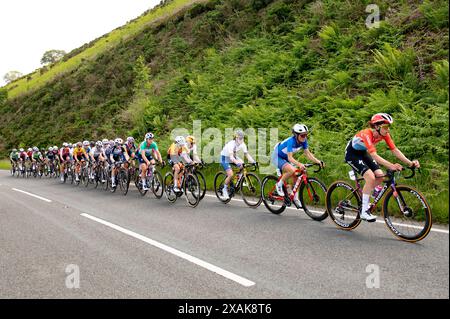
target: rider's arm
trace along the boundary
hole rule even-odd
[[[192,147],[193,158],[195,162],[196,162],[200,163],[201,161],[201,160],[198,155],[197,150],[197,146],[195,143]]]
[[[146,151],[142,149],[140,152],[141,155],[144,160],[148,165],[149,161],[146,156],[145,152]]]
[[[321,161],[316,158],[310,151],[309,149],[305,149],[304,152],[306,158],[311,161],[318,164],[321,164]]]
[[[299,162],[294,158],[293,153],[294,152],[287,152],[288,162],[297,166],[300,168],[303,168],[303,164]]]
[[[417,167],[420,167],[420,163],[419,165],[418,161],[412,161],[407,158],[398,148],[396,148],[392,150],[392,152],[395,156],[398,159],[404,163],[409,167],[412,167],[413,165]]]
[[[388,168],[388,169],[395,170],[396,170],[396,166],[390,162],[386,160],[379,155],[378,156],[377,152],[374,152],[370,153],[370,155],[377,163]]]
[[[189,164],[193,162],[186,151],[187,150],[183,150],[181,154],[181,156],[184,160],[185,162]]]

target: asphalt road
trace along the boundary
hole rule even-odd
[[[188,208],[183,197],[171,205],[164,197],[159,200],[148,194],[142,198],[133,186],[127,196],[68,184],[60,185],[59,180],[10,178],[8,171],[0,171],[0,298],[390,298],[449,298],[449,239],[448,228],[435,228],[425,240],[414,244],[398,241],[382,223],[362,223],[356,230],[349,232],[340,230],[328,219],[322,222],[313,221],[301,211],[291,209],[278,216],[267,211],[263,205],[257,209],[248,208],[240,201],[232,201],[225,206],[212,196],[206,197],[196,209]]]

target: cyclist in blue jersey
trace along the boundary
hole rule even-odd
[[[302,124],[295,124],[292,131],[293,136],[290,137],[281,142],[277,143],[272,154],[272,164],[282,172],[282,177],[276,185],[276,190],[279,196],[285,196],[283,189],[283,184],[289,180],[294,174],[296,169],[294,165],[300,169],[305,171],[305,166],[294,158],[293,154],[303,150],[306,158],[311,161],[318,164],[323,168],[325,164],[313,155],[308,148],[307,138],[309,131],[306,125]]]

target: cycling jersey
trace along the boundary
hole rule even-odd
[[[129,143],[126,143],[125,146],[126,154],[127,152],[128,156],[132,157],[133,155],[136,151],[136,145],[133,143],[132,142],[130,146]]]
[[[39,160],[42,156],[41,152],[33,152],[32,155],[32,159],[37,160]]]
[[[231,153],[232,153],[235,158],[237,158],[236,153],[241,150],[245,153],[244,154],[248,153],[248,151],[245,143],[243,142],[239,145],[238,146],[235,140],[232,140],[226,144],[222,150],[220,155],[222,156],[229,157]]]
[[[172,143],[168,150],[167,151],[168,159],[174,164],[180,163],[183,159],[187,162],[191,161],[188,157],[189,151],[186,146],[179,146],[175,143]]]
[[[274,149],[277,153],[278,157],[282,158],[283,160],[287,160],[288,158],[287,154],[290,153],[295,153],[301,151],[299,150],[304,150],[308,149],[308,143],[306,138],[304,142],[298,142],[298,141],[295,136],[290,136],[292,137],[287,138],[281,142],[276,145]]]
[[[53,151],[48,151],[45,156],[46,158],[50,160],[54,160],[55,159],[55,155]]]
[[[378,138],[374,138],[372,129],[368,128],[361,131],[356,134],[351,141],[351,144],[354,149],[358,151],[367,151],[370,153],[376,152],[375,144],[383,140],[384,140],[390,149],[390,150],[394,150],[396,147],[389,133],[386,134],[386,136],[379,136]]]
[[[74,158],[78,158],[78,159],[83,156],[85,158],[87,158],[87,154],[84,148],[80,147],[76,147],[73,151],[73,156]]]
[[[64,160],[66,160],[66,157],[69,157],[70,159],[70,149],[67,147],[63,148],[61,148],[59,152],[60,157]]]
[[[19,157],[19,153],[17,152],[11,152],[10,155],[10,159],[15,160],[17,160]]]
[[[126,151],[123,145],[119,146],[113,146],[111,149],[110,155],[112,155],[115,162],[116,161],[125,161],[125,157],[124,154]]]
[[[19,158],[23,159],[24,160],[28,158],[27,152],[20,152],[19,154]]]
[[[26,152],[28,158],[31,159],[32,157],[33,152],[31,151],[27,151],[29,152]]]
[[[103,153],[103,148],[101,147],[99,148],[96,147],[92,148],[90,153],[96,160],[99,156],[99,155]]]

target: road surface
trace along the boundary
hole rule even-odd
[[[263,205],[257,209],[247,208],[242,201],[234,200],[224,206],[212,195],[208,196],[194,209],[187,206],[183,197],[173,204],[149,194],[142,198],[133,186],[127,196],[89,187],[61,184],[55,179],[23,179],[9,176],[9,171],[0,171],[0,298],[271,298],[449,298],[449,240],[448,227],[434,228],[426,239],[414,244],[398,241],[382,223],[362,223],[356,230],[349,232],[340,230],[328,219],[322,222],[313,221],[301,211],[289,209],[280,215],[271,214]]]

